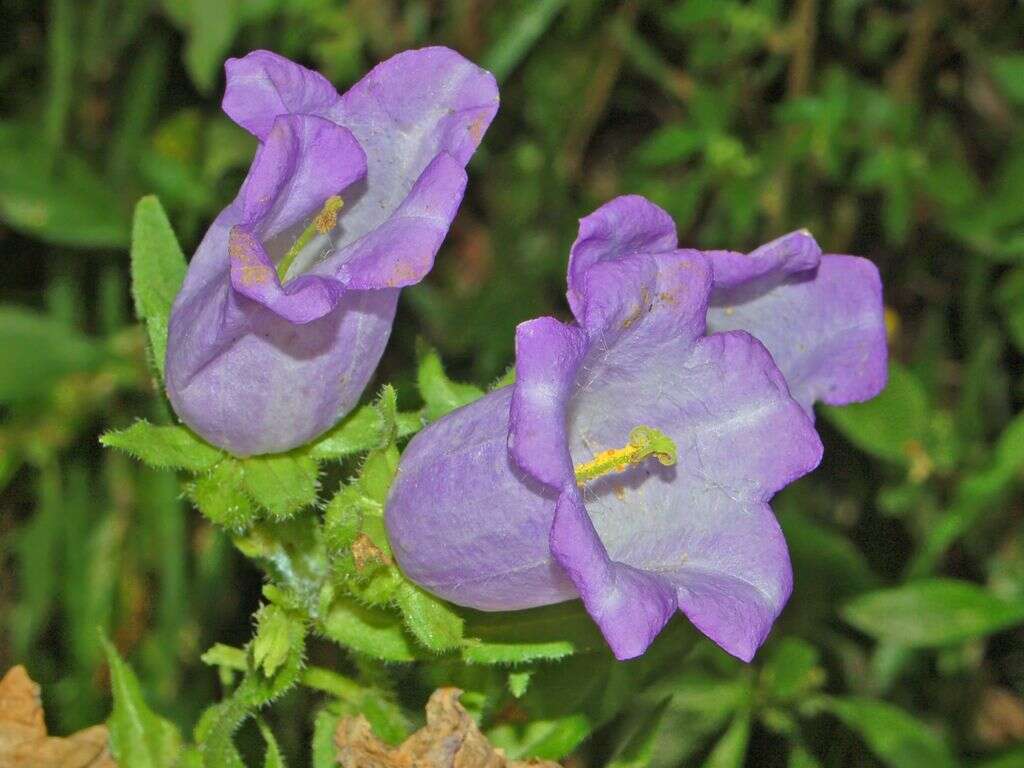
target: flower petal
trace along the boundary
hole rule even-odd
[[[863,401],[877,395],[885,385],[887,371],[887,353],[881,283],[877,268],[868,260],[851,256],[825,255],[816,270],[801,272],[771,285],[739,284],[731,288],[718,288],[718,265],[715,261],[716,287],[708,322],[714,330],[745,329],[760,339],[772,353],[795,398],[810,415],[816,399],[832,405]]]
[[[799,230],[780,237],[747,254],[723,250],[705,252],[714,265],[716,290],[725,290],[749,285],[760,280],[777,282],[789,275],[795,275],[818,266],[822,253],[816,241],[807,230]]]
[[[498,91],[493,76],[450,49],[435,47],[400,53],[377,66],[340,98],[329,114],[332,120],[350,129],[366,152],[368,165],[366,186],[351,199],[346,199],[346,208],[335,237],[334,247],[340,251],[378,226],[397,211],[418,179],[439,154],[446,153],[464,167],[481,140],[498,108]]]
[[[166,389],[177,416],[205,439],[239,456],[286,451],[319,435],[356,404],[371,376],[388,340],[399,290],[346,291],[331,312],[301,327],[235,292],[225,280],[204,285],[202,290],[177,301],[171,316],[169,333],[176,343],[168,345]]]
[[[641,655],[672,616],[677,606],[675,590],[672,585],[658,575],[638,570],[622,563],[612,561],[596,532],[575,483],[571,484],[560,493],[550,534],[551,551],[578,590],[588,612],[594,619],[616,657],[621,660]]]
[[[451,413],[418,433],[406,448],[386,506],[385,519],[392,550],[404,573],[421,586],[455,603],[484,610],[512,610],[559,602],[576,597],[576,591],[550,555],[548,539],[557,494],[529,478],[511,462],[507,448],[511,387],[505,387]]]
[[[376,229],[353,243],[313,269],[312,273],[330,275],[348,287],[363,288],[403,287],[417,283],[433,268],[434,258],[442,243],[461,202],[467,181],[465,169],[450,155],[441,152],[428,166],[394,214]]]
[[[766,637],[792,592],[792,570],[783,534],[768,505],[763,503],[742,506],[726,498],[720,498],[718,505],[704,511],[699,522],[691,523],[677,563],[661,565],[656,571],[676,587],[679,607],[696,627],[726,651],[745,661],[750,661]],[[663,534],[669,537],[675,533],[667,529]]]
[[[298,224],[318,211],[328,197],[339,193],[364,176],[366,171],[366,158],[362,149],[348,130],[322,118],[305,115],[285,115],[277,118],[265,140],[259,147],[240,194],[243,202],[242,222],[265,241]]]
[[[230,232],[228,248],[230,261],[231,283],[235,291],[262,305],[283,319],[296,324],[305,324],[323,317],[333,310],[344,292],[344,288],[336,281],[319,277],[304,275],[292,280],[283,288],[280,282],[274,266],[259,240],[245,228],[236,225]]]
[[[710,637],[736,656],[747,659],[761,642],[789,594],[790,566],[784,542],[766,502],[776,490],[814,468],[821,458],[821,443],[808,418],[789,396],[784,381],[764,347],[747,334],[736,332],[706,337],[685,355],[669,354],[651,360],[627,377],[621,367],[592,369],[588,385],[580,388],[569,406],[571,449],[574,464],[586,462],[603,449],[624,445],[632,428],[641,424],[659,429],[676,443],[679,452],[674,466],[663,466],[651,459],[631,469],[588,483],[583,493],[590,520],[611,561],[669,580],[678,589],[679,607]]]
[[[517,465],[537,480],[557,490],[565,485],[574,483],[573,467],[568,449],[566,407],[575,385],[578,369],[587,348],[585,335],[578,328],[565,325],[553,318],[544,317],[520,324],[516,331],[516,380],[513,390],[508,436],[508,449]]]
[[[568,301],[577,320],[584,327],[596,326],[604,322],[604,314],[599,312],[593,317],[588,317],[588,309],[593,299],[594,290],[589,288],[585,279],[595,266],[607,261],[621,262],[636,254],[652,254],[675,250],[677,241],[674,222],[665,211],[639,196],[629,195],[614,199],[580,221],[578,237],[571,248],[568,271]]]
[[[293,114],[325,115],[339,98],[335,89],[326,78],[279,55],[265,50],[256,50],[241,58],[231,58],[225,63],[226,87],[221,109],[235,122],[261,140],[267,139],[277,116]]]

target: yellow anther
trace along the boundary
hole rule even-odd
[[[340,196],[335,195],[329,198],[320,212],[314,219],[314,225],[318,234],[326,234],[333,230],[337,223],[338,213],[345,203]]]
[[[589,461],[576,466],[574,470],[577,484],[581,486],[606,474],[621,472],[653,456],[663,465],[668,466],[675,465],[677,458],[677,449],[674,441],[659,430],[644,426],[638,426],[631,431],[627,445],[621,448],[602,451]]]
[[[277,265],[277,271],[279,278],[283,283],[288,271],[295,259],[310,241],[318,234],[323,235],[328,233],[336,226],[338,214],[344,203],[343,199],[336,195],[328,198],[322,208],[307,227],[303,231],[292,246]]]

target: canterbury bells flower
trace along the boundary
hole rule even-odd
[[[418,282],[428,272],[460,204],[467,180],[464,168],[497,111],[498,95],[494,77],[449,49],[431,48],[401,53],[379,65],[341,97],[324,77],[273,53],[258,51],[228,62],[224,112],[261,141],[252,166],[236,200],[217,217],[195,253],[170,318],[166,371],[168,397],[181,419],[205,439],[240,456],[282,451],[301,445],[331,427],[354,406],[377,365],[388,338],[400,288]]]
[[[676,230],[668,214],[641,197],[617,198],[583,220],[568,263],[568,300],[576,322],[566,323],[547,317],[525,322],[517,328],[516,382],[430,425],[409,442],[385,511],[389,538],[398,563],[411,579],[451,602],[486,610],[521,609],[580,597],[619,659],[641,655],[677,609],[726,651],[748,661],[765,638],[791,592],[792,574],[786,543],[767,501],[780,489],[817,466],[823,449],[808,414],[790,394],[785,378],[762,343],[744,331],[706,334],[706,318],[718,269],[715,258],[692,250],[677,250]]]

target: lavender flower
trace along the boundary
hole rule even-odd
[[[711,331],[744,329],[759,339],[771,353],[784,376],[794,397],[813,418],[812,404],[819,400],[834,406],[871,399],[883,389],[887,374],[887,351],[881,283],[877,268],[867,259],[842,255],[824,255],[808,231],[798,231],[779,238],[746,255],[728,251],[707,251],[714,273],[714,287],[708,321]]]
[[[341,97],[324,77],[263,50],[228,62],[224,112],[258,138],[261,144],[237,199],[217,217],[194,255],[170,320],[166,370],[168,396],[181,419],[209,441],[241,456],[288,450],[324,432],[353,407],[377,365],[389,335],[400,288],[417,282],[428,272],[461,201],[466,183],[465,167],[498,108],[495,79],[448,48],[429,48],[399,54],[378,66]]]
[[[677,609],[726,651],[748,661],[762,643],[791,592],[792,576],[786,543],[767,502],[776,491],[817,466],[823,449],[809,417],[789,395],[786,383],[768,352],[755,338],[740,330],[706,336],[706,319],[713,278],[712,262],[698,251],[677,250],[675,227],[666,213],[641,197],[622,197],[584,218],[570,256],[567,293],[575,324],[540,317],[517,328],[516,383],[448,415],[415,436],[406,450],[385,512],[389,536],[398,563],[412,580],[452,602],[485,610],[521,609],[581,597],[618,659],[641,655]]]

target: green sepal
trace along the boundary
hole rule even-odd
[[[249,528],[258,518],[256,506],[242,488],[241,473],[238,463],[233,461],[224,461],[214,467],[212,471],[197,478],[186,486],[186,491],[189,497],[202,514],[210,521],[233,532],[239,533]]]
[[[149,466],[160,469],[179,469],[197,473],[210,470],[226,457],[223,452],[205,442],[186,427],[175,425],[159,426],[140,419],[127,428],[108,432],[100,437],[101,445],[121,450]]]
[[[436,653],[443,653],[457,648],[463,640],[464,622],[461,616],[448,604],[429,594],[409,581],[402,581],[395,594],[395,600],[403,615],[407,629],[427,649]]]
[[[371,657],[387,661],[407,662],[415,660],[417,656],[413,640],[406,634],[401,617],[391,611],[362,605],[347,596],[335,596],[324,614],[320,627],[322,633],[328,638],[353,650]]]
[[[422,343],[418,343],[418,358],[417,381],[420,393],[425,405],[424,413],[427,421],[434,421],[454,410],[478,399],[484,395],[483,390],[473,385],[451,381],[445,373],[441,359],[436,351]]]

